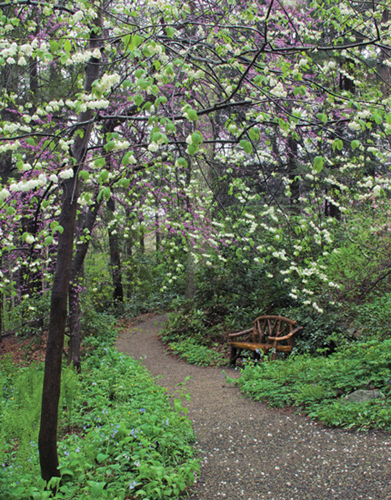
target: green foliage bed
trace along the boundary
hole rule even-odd
[[[267,401],[269,405],[274,407],[295,406],[300,408],[312,418],[318,419],[328,425],[349,428],[356,427],[360,429],[379,428],[391,430],[391,339],[381,343],[374,341],[352,345],[328,357],[311,357],[307,355],[293,355],[283,361],[252,363],[246,366],[238,383],[244,393],[259,401]],[[385,399],[376,399],[361,403],[347,402],[344,396],[358,389],[377,389],[385,395]]]
[[[59,498],[68,499],[157,499],[176,498],[188,485],[193,483],[199,465],[193,458],[191,443],[193,436],[190,422],[183,414],[180,393],[172,406],[167,396],[165,389],[157,385],[146,370],[136,361],[119,353],[114,349],[102,346],[99,341],[93,340],[94,351],[83,364],[83,373],[80,379],[68,368],[63,375],[61,425],[59,429],[59,449],[62,480],[52,479],[50,486],[56,491],[53,496],[45,488],[45,482],[40,478],[37,442],[43,370],[42,365],[17,370],[9,363],[3,360],[0,371],[2,393],[0,411],[0,487],[2,500]]]

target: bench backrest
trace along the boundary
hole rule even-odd
[[[253,325],[253,332],[252,341],[256,343],[263,343],[267,341],[268,337],[281,337],[286,335],[293,331],[294,327],[297,323],[296,321],[280,316],[270,315],[264,315],[266,316],[261,316],[255,319]]]

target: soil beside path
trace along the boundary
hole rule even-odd
[[[364,433],[327,428],[291,411],[267,409],[266,405],[243,398],[238,389],[226,384],[219,368],[203,368],[186,364],[167,354],[157,336],[166,316],[156,316],[120,335],[115,345],[119,350],[136,358],[144,358],[143,363],[154,376],[161,375],[159,383],[173,392],[176,384],[184,381],[185,377],[192,376],[186,385],[191,394],[188,417],[192,420],[202,463],[201,473],[189,495],[190,500],[213,500],[220,498],[228,500],[255,500],[259,499],[278,500],[391,500],[391,435],[380,431]],[[226,369],[230,377],[240,376],[234,370]]]

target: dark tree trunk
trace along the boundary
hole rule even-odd
[[[70,333],[67,356],[67,364],[73,363],[79,374],[81,371],[80,350],[81,338],[81,322],[80,299],[80,295],[83,278],[85,256],[88,250],[90,241],[90,235],[93,229],[101,203],[97,201],[98,191],[95,196],[95,202],[89,209],[86,215],[79,222],[82,234],[85,234],[85,240],[77,245],[75,254],[72,262],[71,281],[69,291],[69,323]]]
[[[39,437],[40,462],[42,478],[49,481],[51,477],[60,475],[58,468],[57,441],[58,406],[60,394],[62,358],[65,328],[67,316],[67,301],[72,262],[73,240],[77,206],[78,184],[77,176],[73,179],[69,179],[63,182],[64,191],[60,219],[60,224],[63,228],[63,232],[59,237],[56,268],[52,290],[51,300],[49,330],[45,361],[44,384],[43,388],[41,422]]]
[[[125,270],[126,281],[126,285],[125,289],[127,298],[130,299],[132,294],[133,269],[132,256],[132,243],[133,245],[132,231],[130,218],[131,212],[128,206],[125,210],[126,214],[126,220],[127,226],[130,230],[129,233],[129,237],[126,241],[125,246],[126,263]]]
[[[41,473],[43,479],[48,481],[55,476],[59,477],[57,446],[58,406],[60,397],[62,358],[67,312],[67,305],[72,262],[74,233],[80,184],[78,177],[78,168],[84,161],[91,133],[92,124],[80,126],[84,134],[75,134],[75,140],[72,151],[72,155],[76,161],[74,169],[74,177],[66,180],[62,183],[63,193],[60,221],[63,231],[59,236],[57,258],[51,298],[49,330],[45,361],[45,368],[42,401],[41,422],[39,436],[39,446]],[[99,78],[99,59],[91,58],[85,67],[85,92],[91,92],[93,81]],[[98,48],[101,44],[99,36],[91,29],[90,42],[90,49]],[[79,123],[89,122],[95,113],[91,110],[79,114]],[[100,31],[102,18],[100,13],[94,22]]]
[[[145,252],[145,247],[144,232],[144,228],[140,225],[139,231],[139,235],[140,251],[143,255]],[[140,223],[141,225],[142,221],[140,218]]]
[[[77,371],[77,373],[81,373],[80,349],[81,343],[81,320],[80,297],[82,289],[82,283],[84,275],[84,262],[83,262],[75,280],[73,280],[69,288],[69,323],[70,335],[67,356],[67,365],[73,364],[73,366]]]
[[[111,227],[108,232],[109,240],[111,269],[113,285],[114,289],[113,293],[113,297],[114,303],[123,302],[123,296],[122,273],[120,253],[119,241],[117,233],[113,232]],[[110,197],[107,203],[108,210],[111,212],[111,219],[113,219],[113,215],[115,211],[115,201],[113,197]]]
[[[300,188],[299,181],[296,179],[297,175],[296,161],[297,157],[297,140],[290,135],[287,142],[288,164],[289,178],[292,182],[290,185],[291,194],[290,199],[291,204],[297,204],[300,194]]]

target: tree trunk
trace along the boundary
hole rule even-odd
[[[63,228],[63,232],[59,237],[56,267],[51,297],[50,318],[45,363],[44,383],[43,388],[41,422],[39,437],[40,462],[42,478],[48,481],[54,476],[60,476],[58,468],[57,441],[58,407],[61,385],[61,372],[64,337],[67,315],[67,301],[72,262],[73,240],[77,205],[78,183],[77,172],[75,178],[64,181],[63,186],[64,191],[60,219],[60,224]]]
[[[197,289],[196,272],[196,266],[194,257],[191,246],[192,245],[188,245],[187,259],[186,266],[186,280],[185,299],[193,300]]]
[[[71,281],[69,291],[69,323],[70,333],[67,356],[67,364],[73,363],[79,374],[81,371],[80,350],[81,338],[81,321],[80,298],[81,286],[83,279],[84,265],[85,257],[89,247],[91,233],[95,224],[96,218],[101,205],[97,200],[99,190],[95,195],[95,200],[93,205],[91,205],[87,213],[80,222],[81,232],[86,235],[83,242],[77,245],[75,254],[72,262]]]
[[[299,181],[296,179],[297,175],[296,161],[297,157],[298,145],[296,139],[289,135],[287,143],[288,163],[289,179],[292,181],[290,185],[291,196],[290,197],[290,203],[296,206],[300,195],[300,188]],[[297,205],[295,209],[298,209]]]
[[[84,276],[84,259],[81,267],[78,271],[76,279],[72,280],[72,283],[69,289],[69,321],[70,335],[67,356],[67,365],[73,364],[73,366],[77,371],[77,373],[81,373],[80,349],[81,343],[81,319],[80,298],[80,294],[82,290],[82,283]]]
[[[118,234],[111,229],[110,227],[109,232],[109,237],[110,257],[111,267],[113,286],[114,287],[113,296],[114,303],[123,302],[122,270],[121,266],[121,262],[119,244]],[[115,201],[113,197],[110,197],[107,203],[108,210],[111,212],[111,217],[113,220],[115,209]]]
[[[84,134],[75,134],[75,140],[72,151],[72,155],[75,160],[74,177],[63,181],[63,195],[60,218],[59,222],[64,231],[59,235],[57,258],[51,298],[49,330],[45,361],[45,368],[42,401],[41,422],[39,436],[39,446],[41,473],[43,479],[48,481],[55,476],[59,477],[57,446],[58,406],[60,397],[62,358],[67,312],[67,302],[71,273],[74,233],[80,184],[78,177],[78,171],[85,158],[89,141],[91,135],[92,123],[81,125],[80,128]],[[86,65],[84,88],[86,92],[91,92],[93,82],[99,78],[100,60],[92,57]],[[92,28],[90,36],[90,47],[92,51],[102,45],[99,36]],[[95,112],[90,109],[79,114],[79,123],[88,122],[93,118]],[[102,16],[100,11],[95,21],[95,30],[101,32]]]

